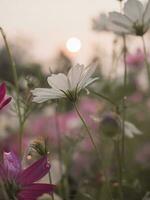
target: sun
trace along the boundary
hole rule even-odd
[[[79,39],[75,37],[72,37],[68,39],[66,43],[66,46],[69,52],[75,53],[79,51],[80,50],[82,45],[81,46],[81,42],[80,39]]]

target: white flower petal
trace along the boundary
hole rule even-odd
[[[69,70],[68,74],[68,78],[70,86],[70,90],[72,90],[76,89],[76,88],[80,81],[84,70],[85,69],[84,65],[82,65],[78,64],[74,66]]]
[[[134,137],[134,135],[141,135],[142,133],[135,125],[127,121],[125,121],[125,134],[130,137]]]
[[[110,12],[109,15],[111,22],[118,26],[119,26],[125,29],[131,29],[132,25],[133,25],[132,21],[129,20],[126,16],[121,14],[122,13],[114,12]]]
[[[90,76],[91,77],[92,76],[96,69],[96,65],[90,65],[85,68],[80,81],[78,85],[79,89],[85,88],[86,86],[90,84],[90,81],[92,84]]]
[[[144,22],[146,25],[150,24],[150,0],[148,0],[144,14]]]
[[[134,138],[134,135],[129,128],[126,127],[125,130],[125,135],[130,138]]]
[[[87,83],[82,87],[85,88],[94,82],[100,79],[98,78],[100,77],[96,77],[94,78],[89,78],[89,81],[88,79]]]
[[[49,100],[50,99],[47,95],[47,97],[40,96],[36,96],[35,98],[34,96],[32,102],[38,103],[42,103]]]
[[[49,89],[45,88],[37,88],[33,90],[31,90],[31,92],[33,95],[33,102],[40,103],[44,102],[50,99],[55,99],[66,96],[61,92],[61,91],[53,89],[54,88]]]
[[[97,31],[109,31],[109,26],[110,22],[108,17],[105,13],[101,13],[103,14],[100,14],[98,18],[94,19],[93,20],[93,29]]]
[[[69,86],[67,78],[65,74],[61,73],[57,74],[53,74],[47,78],[48,84],[53,88],[61,90],[66,91],[69,89]]]
[[[31,93],[34,95],[32,96],[42,95],[46,95],[44,96],[49,95],[61,95],[64,93],[59,90],[52,88],[37,88],[33,90],[31,90]]]
[[[121,27],[118,25],[111,23],[109,27],[109,30],[114,32],[118,34],[132,34],[130,33],[135,30],[133,30],[131,31],[131,30],[129,27],[128,29],[123,27]]]
[[[130,18],[133,22],[140,21],[142,24],[142,17],[144,12],[144,8],[142,4],[139,0],[128,0],[125,4],[124,8],[124,12],[126,16]]]
[[[54,74],[47,79],[47,80],[49,84],[52,88],[48,89],[44,88],[37,88],[31,91],[34,97],[33,100],[34,102],[41,103],[48,100],[49,99],[55,99],[59,98],[66,97],[65,92],[67,93],[68,91],[72,92],[72,91],[76,90],[76,94],[77,93],[83,88],[90,84],[97,79],[91,79],[91,77],[94,72],[96,68],[96,66],[92,66],[84,67],[84,65],[80,65],[78,64],[71,68],[67,76],[61,73],[56,75],[57,74]]]

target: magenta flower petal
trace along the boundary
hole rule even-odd
[[[3,82],[0,86],[0,104],[2,102],[5,96],[6,92],[6,84],[4,83]]]
[[[47,174],[50,169],[50,165],[47,160],[47,158],[45,155],[44,157],[34,163],[26,169],[22,171],[17,180],[20,184],[24,186],[27,185],[32,184],[32,183],[37,181],[43,177],[43,176]]]
[[[10,102],[12,98],[10,97],[6,98],[0,105],[0,109],[1,109],[5,106]]]
[[[3,82],[0,86],[0,110],[5,106],[11,101],[11,97],[7,97],[6,94],[6,84],[4,83]]]
[[[19,160],[14,153],[10,152],[9,153],[5,152],[4,151],[3,160],[3,164],[0,164],[0,181],[4,182],[4,185],[7,185],[6,189],[6,193],[7,193],[9,198],[12,199],[12,196],[14,196],[19,200],[35,200],[39,197],[45,193],[52,193],[54,190],[55,186],[51,184],[46,184],[34,183],[44,176],[50,169],[50,165],[47,160],[47,156],[45,156],[24,170],[21,169],[21,164]]]
[[[51,184],[40,184],[36,183],[38,184],[33,184],[23,187],[21,191],[18,195],[18,200],[35,200],[43,194],[45,193],[49,193],[49,194],[53,192],[55,188],[55,186]]]
[[[4,152],[3,157],[4,162],[4,166],[7,172],[8,172],[8,176],[15,177],[20,173],[21,169],[21,163],[13,152]]]

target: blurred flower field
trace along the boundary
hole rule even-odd
[[[150,37],[149,31],[150,25],[150,0],[143,3],[138,0],[116,0],[120,6],[120,11],[114,11],[106,13],[95,14],[91,20],[91,29],[102,38],[104,36],[112,39],[109,51],[105,46],[105,41],[89,59],[88,65],[76,63],[66,52],[61,50],[55,60],[55,68],[49,67],[49,72],[45,72],[39,63],[24,60],[25,51],[10,41],[5,30],[1,26],[0,68],[0,200],[123,200],[150,200],[150,121],[150,47],[149,43]],[[109,64],[109,69],[105,66]]]

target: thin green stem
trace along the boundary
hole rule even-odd
[[[49,179],[49,183],[52,184],[52,179],[50,171],[50,169],[48,173]],[[51,196],[52,200],[54,200],[54,195],[52,191]]]
[[[115,51],[116,45],[116,43],[114,43],[113,53],[112,58],[112,66],[109,73],[108,78],[109,80],[111,78],[112,74],[116,74],[117,66],[118,68],[118,63],[120,59],[120,57],[121,57],[123,53],[123,49],[121,49],[121,50],[118,54],[117,56]]]
[[[56,127],[55,125],[56,131],[58,142],[58,149],[59,163],[59,169],[62,177],[63,173],[62,162],[63,158],[61,157],[63,157],[62,146],[61,139],[61,135],[60,131],[58,118],[57,115],[57,109],[56,107],[55,119],[55,123]],[[64,194],[63,189],[61,186],[60,191],[60,192],[63,197],[63,192]],[[63,187],[65,185],[63,180]],[[66,196],[66,193],[65,194]],[[66,198],[67,200],[67,197]]]
[[[147,74],[149,86],[148,86],[150,90],[150,67],[147,57],[147,53],[146,46],[144,38],[144,36],[142,36],[142,41],[144,54],[145,60],[144,58],[147,72]]]
[[[44,152],[45,150],[45,155],[48,155],[47,140],[47,138],[44,139],[44,145],[45,149]],[[49,169],[48,175],[49,179],[49,183],[52,184],[52,179],[51,174]],[[51,196],[52,200],[54,200],[54,195],[52,191]]]
[[[123,195],[122,180],[122,162],[120,153],[119,140],[114,140],[114,147],[117,160],[117,166],[118,164],[117,170],[118,168],[118,176],[119,186],[119,190],[120,200],[123,200]]]
[[[19,120],[19,141],[20,155],[22,155],[22,136],[23,128],[22,119],[20,107],[19,92],[18,78],[17,74],[16,65],[13,59],[12,53],[9,46],[4,30],[0,27],[0,31],[4,41],[7,53],[8,53],[8,55],[12,69],[12,71],[14,79],[15,86],[17,98],[16,104],[17,102],[17,112]]]
[[[127,81],[127,70],[126,57],[126,53],[127,49],[126,44],[126,38],[127,37],[123,36],[123,41],[124,55],[124,59],[123,57],[124,63],[124,80],[123,84],[124,86],[124,90],[123,105],[123,111],[122,116],[123,120],[122,127],[122,144],[121,153],[122,157],[123,165],[125,164],[125,128],[126,112],[126,97]]]
[[[6,34],[5,34],[3,29],[0,27],[1,34],[3,38],[7,52],[9,57],[12,68],[13,75],[15,83],[16,90],[19,91],[18,80],[17,76],[16,67],[15,63],[13,59],[12,53],[9,46],[7,41]]]
[[[101,162],[100,153],[100,152],[97,147],[93,138],[90,130],[81,114],[75,102],[73,104],[76,111],[86,130],[93,146],[97,155],[98,160]],[[109,200],[114,198],[111,197],[113,196],[112,195],[109,182],[106,171],[104,170],[106,169],[103,169],[106,180],[107,188],[108,190]]]
[[[97,147],[95,143],[91,133],[86,123],[78,109],[77,105],[76,104],[75,102],[74,105],[74,106],[79,117],[83,124],[86,129],[87,132],[92,144],[95,149],[96,152],[99,158],[99,152]]]
[[[22,144],[23,140],[22,142],[23,138],[22,139],[23,136],[24,124],[21,120],[19,127],[19,147],[20,153],[20,157],[22,157]]]

